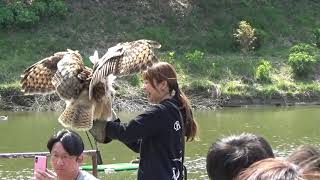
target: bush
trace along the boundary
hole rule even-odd
[[[259,66],[257,67],[255,75],[257,80],[260,82],[271,82],[271,75],[270,77],[271,73],[272,67],[271,63],[265,60],[262,60]]]
[[[289,64],[293,70],[294,74],[299,77],[308,77],[308,75],[312,74],[314,71],[316,60],[315,56],[311,55],[307,52],[295,52],[290,54],[288,60]]]
[[[317,48],[320,48],[320,28],[318,29],[316,29],[314,33],[315,40],[315,44]]]
[[[255,35],[256,37],[252,43],[252,47],[254,47],[254,50],[260,49],[265,40],[267,36],[267,33],[261,29],[255,29]]]
[[[290,48],[289,52],[290,54],[295,53],[305,52],[306,53],[310,55],[315,55],[316,49],[312,46],[308,44],[304,43],[300,43],[296,45],[294,45],[294,46]]]
[[[0,26],[5,27],[9,25],[14,23],[14,15],[11,9],[10,9],[3,7],[0,6]]]
[[[22,27],[26,27],[31,26],[36,24],[40,21],[40,17],[45,16],[54,16],[61,17],[66,16],[67,12],[67,7],[64,1],[60,0],[49,1],[43,0],[36,0],[28,2],[23,1],[13,1],[7,4],[5,3],[0,4],[0,27],[7,27],[10,25],[14,25]]]
[[[188,61],[196,63],[198,63],[202,61],[203,61],[204,57],[204,53],[198,50],[196,50],[193,52],[186,53],[185,57],[189,60]]]
[[[66,16],[67,12],[67,8],[65,2],[63,1],[49,1],[48,6],[48,15],[51,16],[62,17]]]
[[[198,72],[204,71],[202,70],[204,69],[208,69],[206,68],[207,66],[204,58],[204,54],[203,52],[198,50],[194,50],[193,52],[189,52],[185,54],[185,58],[187,59],[187,64],[186,64],[188,69],[194,71],[194,70]]]
[[[254,42],[256,38],[255,33],[255,29],[251,27],[251,25],[245,21],[240,21],[238,29],[236,29],[236,31],[233,35],[237,42],[238,41],[240,43],[240,47],[241,51],[245,53],[255,48],[253,45],[253,41]]]
[[[219,67],[219,64],[213,62],[212,64],[211,62],[211,65],[210,78],[215,79],[220,79],[221,77],[222,72],[221,71],[221,67]]]
[[[28,27],[34,25],[38,23],[40,19],[40,17],[36,15],[36,13],[27,9],[22,9],[16,12],[15,20],[15,24],[16,24],[21,27]]]
[[[175,65],[176,53],[173,51],[169,51],[171,52],[168,52],[164,58],[166,58],[164,60],[169,63],[173,65],[174,63]]]
[[[48,7],[47,3],[42,1],[35,1],[31,6],[31,8],[34,12],[40,16],[42,16],[46,15]]]

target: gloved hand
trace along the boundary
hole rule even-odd
[[[108,138],[106,135],[106,128],[107,120],[105,119],[97,119],[93,121],[93,125],[91,129],[89,131],[93,137],[94,137],[97,142],[101,143],[106,144],[112,141],[112,139]],[[112,110],[113,118],[112,120],[114,120],[118,119],[118,117],[116,113]]]

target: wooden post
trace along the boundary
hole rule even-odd
[[[21,153],[0,153],[0,158],[6,158],[10,159],[15,158],[34,158],[34,157],[39,155],[46,156],[50,156],[50,153],[48,152],[23,152]],[[86,150],[82,153],[85,155],[87,155],[91,156],[92,162],[92,174],[96,177],[98,177],[97,160],[97,151],[95,150]]]
[[[91,155],[92,159],[92,168],[93,166],[92,170],[92,174],[96,177],[98,177],[97,161],[97,156],[96,152]]]

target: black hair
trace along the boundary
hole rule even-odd
[[[80,135],[73,131],[69,130],[61,130],[56,134],[54,135],[48,140],[47,147],[50,152],[50,154],[55,143],[60,142],[67,153],[72,156],[80,156],[83,152],[84,148],[84,144]]]
[[[214,143],[213,143],[208,152],[206,162],[206,166],[208,175],[210,179],[227,180],[231,180],[237,176],[239,172],[243,170],[248,167],[255,162],[267,158],[274,158],[274,154],[270,145],[263,137],[255,136],[257,135],[246,133],[242,133],[244,134],[230,136],[220,139]]]

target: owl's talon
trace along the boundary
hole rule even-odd
[[[106,122],[108,121],[102,120],[94,120],[93,125],[91,129],[89,131],[93,137],[94,137],[97,142],[102,143],[106,143],[106,138],[107,140],[106,133]]]

